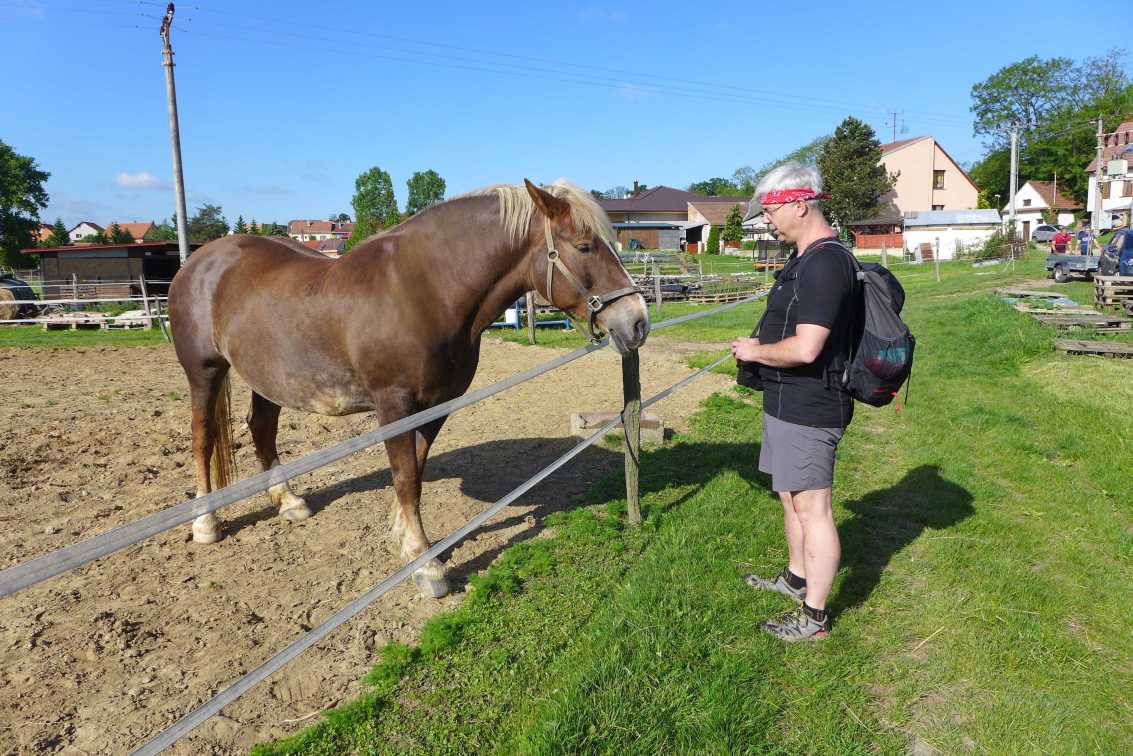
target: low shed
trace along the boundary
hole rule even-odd
[[[1001,219],[998,211],[993,209],[951,211],[921,211],[907,214],[904,220],[904,247],[915,255],[922,244],[929,244],[935,250],[938,243],[940,259],[952,259],[959,253],[969,252],[984,245],[1001,227]]]
[[[107,244],[88,244],[22,249],[22,253],[39,260],[39,269],[44,282],[44,295],[48,298],[60,297],[70,293],[72,282],[83,284],[110,282],[121,282],[124,287],[138,281],[139,277],[145,277],[150,293],[165,295],[169,283],[180,266],[178,243],[154,242]],[[200,246],[195,244],[189,247],[194,249]]]

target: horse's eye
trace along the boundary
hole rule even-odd
[[[588,243],[581,243],[575,246],[577,250],[582,253],[588,253],[592,251],[592,246]]]

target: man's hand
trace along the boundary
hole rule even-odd
[[[731,351],[734,358],[746,362],[757,362],[756,356],[760,342],[757,338],[747,338],[741,337],[734,340],[731,345]]]

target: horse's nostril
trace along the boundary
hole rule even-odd
[[[647,334],[648,328],[647,320],[643,317],[638,319],[634,324],[633,331],[635,342],[639,344],[643,342]]]

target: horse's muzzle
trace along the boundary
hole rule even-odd
[[[602,311],[597,318],[598,324],[609,335],[611,343],[619,354],[624,354],[643,345],[650,330],[650,321],[643,297],[640,294],[626,297],[614,303]]]

